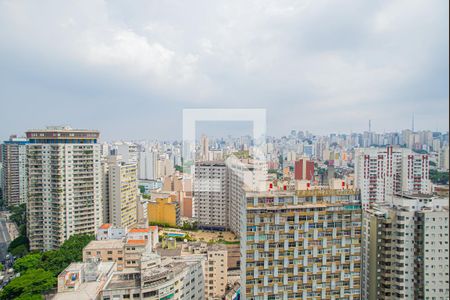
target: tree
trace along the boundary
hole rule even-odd
[[[14,257],[23,257],[29,253],[29,251],[27,247],[27,245],[20,245],[14,248],[9,251]]]
[[[10,207],[9,209],[11,213],[10,220],[15,223],[18,227],[26,223],[26,205],[24,204],[19,204],[21,205]]]
[[[29,245],[29,241],[27,237],[22,235],[18,237],[11,242],[8,248],[8,251],[12,253],[14,249],[20,246],[25,246],[26,249],[28,249]]]
[[[435,184],[447,185],[449,181],[449,173],[447,172],[440,172],[437,170],[432,170],[434,169],[430,170],[430,180]]]
[[[4,267],[2,263],[0,263],[0,271],[3,271]]]
[[[18,273],[24,274],[26,271],[31,270],[37,269],[43,266],[41,261],[42,257],[42,253],[33,253],[25,256],[16,260],[13,266],[14,270]]]
[[[91,235],[74,235],[67,240],[58,250],[49,251],[44,253],[30,253],[21,258],[17,259],[13,267],[21,276],[11,281],[0,294],[0,300],[5,299],[19,299],[26,300],[43,299],[41,294],[50,290],[56,285],[57,277],[70,263],[82,260],[82,249],[95,237]],[[24,246],[23,244],[13,249],[15,250]]]
[[[80,261],[82,260],[82,250],[88,243],[95,238],[91,235],[74,235],[64,242],[60,249],[46,252],[42,254],[42,267],[46,270],[51,271],[56,276],[64,270],[70,263]]]
[[[56,284],[57,280],[51,272],[46,271],[42,269],[35,269],[33,270],[29,270],[23,275],[12,280],[3,290],[0,295],[0,299],[4,300],[15,299],[43,299],[42,294],[51,290]]]

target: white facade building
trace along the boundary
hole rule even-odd
[[[427,194],[431,192],[431,182],[429,179],[429,159],[428,155],[416,154],[409,149],[399,148],[395,148],[389,146],[386,148],[368,148],[356,150],[355,167],[355,187],[361,191],[363,206],[367,207],[370,203],[381,202],[385,201],[387,197],[391,196],[396,193],[416,193]]]
[[[211,162],[197,162],[195,166],[194,183],[194,217],[198,219],[199,226],[208,228],[228,230],[229,228],[229,189],[227,168],[224,162],[216,161]]]
[[[121,156],[123,161],[127,163],[137,163],[138,161],[138,147],[136,144],[129,142],[115,142],[111,147],[111,155]]]
[[[142,147],[138,153],[139,159],[138,157],[139,163],[139,173],[138,178],[141,180],[153,180],[157,178],[157,161],[158,153],[147,147]]]

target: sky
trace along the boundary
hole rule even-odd
[[[319,134],[361,132],[368,129],[368,119],[372,120],[372,129],[379,132],[395,131],[411,127],[412,114],[415,113],[416,129],[447,131],[449,122],[449,0],[388,0],[372,1],[350,0],[159,0],[107,1],[91,0],[69,1],[46,1],[0,0],[0,140],[14,133],[21,134],[28,129],[56,125],[70,125],[76,128],[99,129],[104,140],[170,139],[181,138],[183,109],[202,108],[262,108],[267,110],[267,134],[279,136],[288,134],[292,130],[306,130]]]

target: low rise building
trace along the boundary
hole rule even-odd
[[[80,300],[98,300],[102,299],[102,291],[108,279],[110,279],[116,270],[116,264],[113,262],[102,262],[93,260],[85,263],[71,263],[58,277],[58,282],[57,293],[53,299],[56,300],[71,300],[75,299]]]
[[[96,240],[104,240],[119,239],[123,239],[126,235],[126,230],[125,228],[113,226],[112,224],[104,224],[97,230],[96,235]]]
[[[193,299],[204,299],[204,285],[203,262],[201,258],[195,257],[162,258],[158,255],[148,252],[142,254],[136,267],[131,269],[115,270],[116,263],[112,262],[105,262],[91,261],[83,263],[73,263],[58,276],[58,290],[54,300],[93,300],[134,299],[147,299],[151,300],[170,299],[188,300]]]
[[[154,226],[137,228],[130,229],[125,235],[122,234],[124,230],[119,228],[115,228],[109,224],[104,224],[99,229],[97,233],[97,238],[100,240],[91,241],[83,250],[83,261],[87,262],[92,259],[96,259],[105,262],[116,262],[118,271],[127,268],[135,268],[139,266],[139,261],[142,253],[154,251],[153,250],[159,242],[158,227]],[[114,238],[109,239],[105,239],[109,236]],[[113,235],[111,234],[117,231],[117,234]]]
[[[204,299],[204,279],[202,261],[197,258],[182,259],[166,258],[162,258],[158,255],[150,253],[143,254],[138,268],[132,269],[128,269],[122,272],[115,273],[107,282],[102,292],[103,300],[122,299]]]
[[[177,202],[173,201],[173,199],[169,198],[159,198],[154,201],[148,202],[148,218],[149,224],[164,224],[175,227],[181,225],[180,212],[180,208]]]
[[[123,270],[124,266],[124,242],[121,240],[102,240],[100,241],[91,241],[83,250],[83,262],[88,262],[94,260],[105,262],[117,262],[117,270]]]

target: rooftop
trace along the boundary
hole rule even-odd
[[[132,245],[145,245],[147,242],[147,240],[129,240],[125,243]]]
[[[131,229],[130,228],[129,233],[148,233],[155,229],[153,229],[149,227],[150,228],[137,228]]]
[[[112,239],[108,240],[95,240],[90,242],[84,249],[85,250],[90,250],[109,249],[119,249],[123,248],[124,242],[121,240],[115,240]]]
[[[111,228],[112,226],[112,224],[104,224],[100,226],[100,230],[101,229],[105,230]]]

